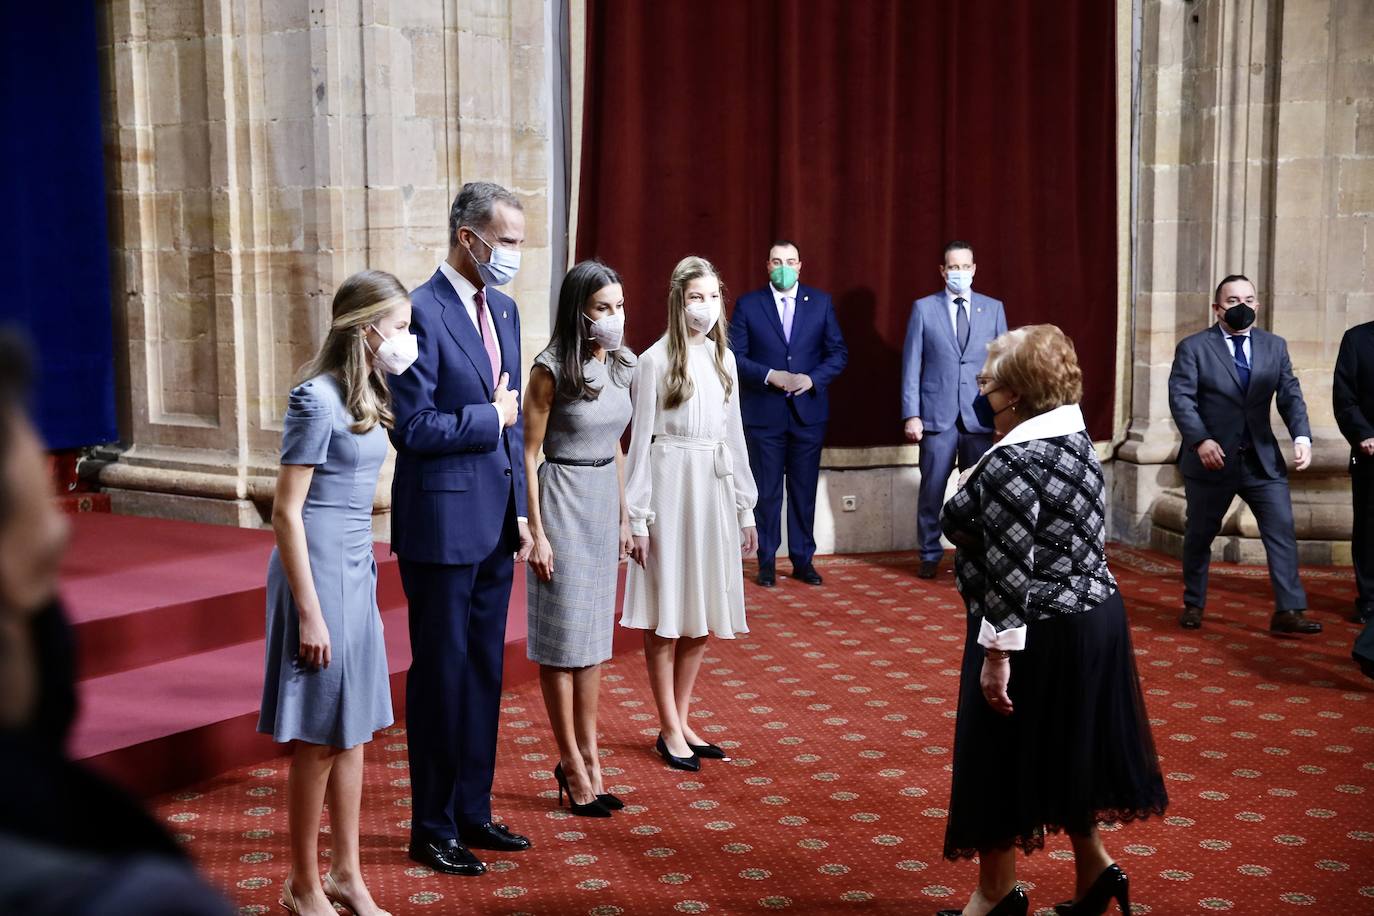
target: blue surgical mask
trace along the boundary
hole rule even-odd
[[[1000,413],[1013,407],[1015,404],[1008,404],[999,411],[994,411],[986,394],[981,392],[976,395],[971,404],[972,409],[979,424],[985,427],[993,428],[995,419]]]
[[[973,277],[973,270],[951,269],[946,271],[946,286],[953,294],[967,296],[971,288]]]
[[[520,267],[521,253],[517,250],[494,246],[474,231],[474,235],[491,249],[490,261],[484,262],[473,257],[478,272],[485,284],[496,286],[505,285],[514,279]]]

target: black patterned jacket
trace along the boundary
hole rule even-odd
[[[998,633],[1051,616],[1078,613],[1092,609],[1112,594],[1117,585],[1105,561],[1105,498],[1103,472],[1086,431],[1052,438],[1032,440],[993,449],[942,510],[941,523],[945,534],[956,546],[955,570],[957,586],[971,615],[983,617]]]

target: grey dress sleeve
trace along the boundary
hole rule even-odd
[[[288,406],[284,419],[280,463],[284,465],[320,465],[326,461],[333,423],[333,406],[322,390],[319,382],[312,380],[299,385],[290,392]]]

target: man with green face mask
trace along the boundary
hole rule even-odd
[[[796,244],[782,239],[770,247],[766,267],[770,284],[739,298],[730,323],[729,344],[735,354],[742,393],[741,407],[752,471],[760,492],[755,510],[759,544],[759,584],[771,588],[775,583],[774,557],[781,543],[781,516],[784,482],[787,496],[788,550],[794,579],[816,586],[823,581],[811,562],[815,551],[813,527],[821,451],[828,417],[828,386],[847,364],[847,350],[828,293],[799,283],[801,260]]]

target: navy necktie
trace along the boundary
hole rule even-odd
[[[956,330],[958,343],[961,353],[966,349],[969,336],[969,322],[966,305],[966,301],[963,297],[959,297],[954,300],[957,307],[956,322]]]
[[[1248,390],[1251,372],[1251,368],[1244,351],[1245,335],[1229,335],[1234,347],[1234,362],[1240,381],[1243,390]]]

